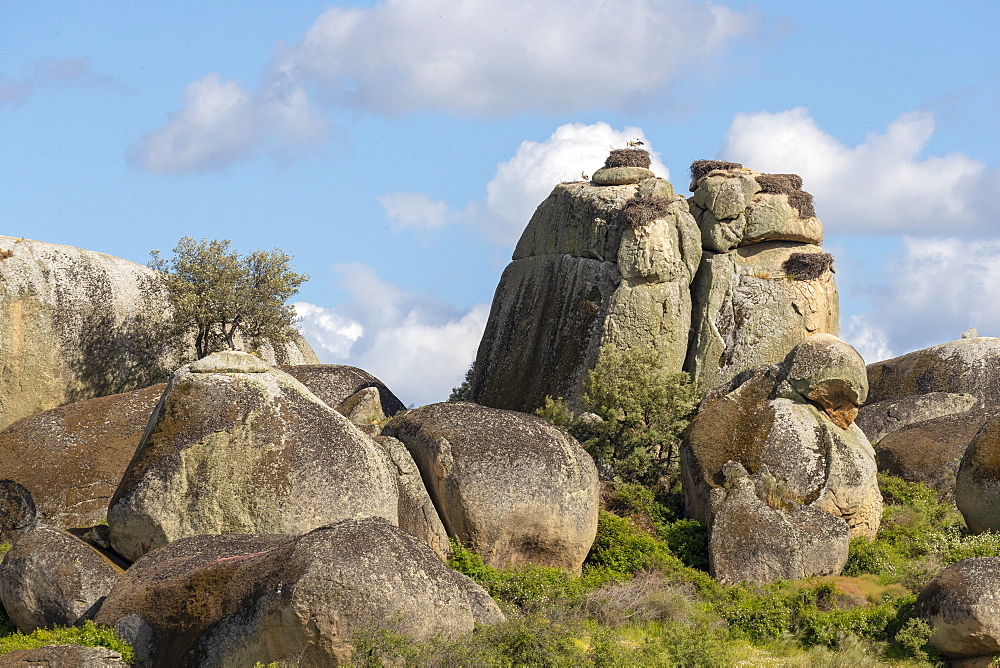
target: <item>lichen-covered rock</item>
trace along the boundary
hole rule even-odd
[[[915,610],[917,615],[926,619],[934,631],[929,641],[947,658],[952,660],[986,656],[1000,653],[1000,557],[981,557],[962,560],[941,571],[919,594]]]
[[[767,583],[783,579],[801,579],[812,576],[839,575],[847,560],[851,534],[845,521],[815,508],[784,498],[776,480],[763,464],[752,477],[738,464],[730,461],[725,468],[726,488],[717,487],[712,490],[713,510],[709,544],[710,573],[722,584],[733,584],[743,581]]]
[[[706,391],[755,366],[781,361],[791,348],[814,333],[839,334],[839,300],[832,273],[827,270],[817,277],[802,280],[788,275],[785,265],[798,254],[824,254],[818,246],[785,242],[768,242],[741,247],[726,253],[706,251],[692,287],[692,336],[685,368],[702,391]]]
[[[936,392],[969,394],[977,398],[981,406],[1000,406],[1000,338],[990,337],[972,337],[938,345],[868,365],[868,371],[871,403],[914,395]]]
[[[929,392],[922,394],[909,395],[875,402],[868,401],[860,409],[855,421],[872,443],[878,443],[889,434],[915,423],[927,421],[936,418],[965,412],[977,405],[978,399],[971,394],[940,392]]]
[[[611,186],[633,184],[637,183],[644,179],[651,178],[655,178],[655,174],[650,170],[645,168],[633,166],[620,166],[618,167],[606,167],[596,170],[591,178],[591,182],[595,185],[602,186]]]
[[[188,537],[148,554],[130,568],[109,595],[96,618],[96,623],[113,625],[134,645],[139,666],[247,666],[278,661],[313,666],[347,665],[351,662],[353,633],[385,630],[419,640],[434,638],[453,639],[472,630],[474,625],[498,622],[504,617],[485,591],[463,575],[446,567],[432,550],[417,539],[376,517],[341,521],[300,536],[221,535]]]
[[[460,402],[435,404],[406,412],[390,421],[383,432],[403,442],[418,466],[448,534],[470,545],[492,567],[507,568],[530,563],[579,571],[596,535],[599,492],[597,473],[593,460],[573,438],[536,416]]]
[[[994,414],[982,427],[968,446],[961,460],[956,481],[955,497],[958,508],[964,516],[967,525],[970,530],[977,533],[988,530],[1000,531],[1000,415]]]
[[[85,619],[90,619],[123,571],[90,545],[67,533],[45,528],[41,528],[20,537],[9,550],[0,564],[0,599],[8,615],[21,632],[29,633],[39,628],[50,628],[54,626],[72,626]]]
[[[947,415],[909,424],[888,434],[875,445],[876,461],[880,470],[909,481],[925,483],[936,488],[944,497],[954,498],[956,480],[960,463],[967,448],[984,424],[1000,416],[997,408],[985,408]]]
[[[841,428],[846,429],[853,423],[860,406],[865,402],[868,392],[868,383],[863,360],[854,348],[833,335],[820,333],[807,338],[795,347],[785,360],[786,380],[795,392],[816,404]]]
[[[781,486],[786,498],[846,520],[853,536],[874,536],[881,520],[882,499],[877,484],[874,450],[857,425],[842,426],[845,415],[842,407],[864,394],[859,384],[864,361],[845,343],[827,335],[793,348],[781,363],[750,370],[707,395],[684,437],[680,448],[686,512],[690,516],[707,522],[711,520],[710,491],[725,484],[723,470],[728,461],[737,462],[753,474],[766,465]],[[840,374],[828,373],[810,361],[835,358],[845,365]],[[858,368],[850,369],[852,359]],[[827,388],[817,395],[816,388]]]
[[[690,284],[700,259],[699,233],[682,197],[675,195],[668,181],[652,178],[630,185],[600,186],[584,183],[561,183],[536,210],[499,282],[471,379],[473,400],[482,405],[530,412],[542,404],[545,396],[564,397],[573,405],[578,404],[587,372],[593,368],[602,351],[644,347],[658,350],[665,368],[679,371],[683,365],[690,326]],[[625,220],[625,210],[638,199],[652,205],[652,216],[632,222]]]
[[[92,647],[77,645],[50,645],[34,649],[13,651],[0,656],[0,668],[128,668],[129,664],[125,663],[120,652],[103,647]]]
[[[311,364],[309,365],[283,365],[278,368],[287,373],[303,384],[321,400],[329,406],[345,414],[344,404],[354,396],[370,388],[377,390],[381,410],[384,416],[390,417],[405,409],[404,405],[382,381],[365,371],[352,366],[325,364]]]
[[[30,491],[23,485],[12,480],[0,480],[0,542],[12,542],[22,535],[38,527],[38,514],[36,506]]]
[[[158,384],[141,390],[76,402],[21,419],[0,432],[0,477],[16,480],[29,490],[35,504],[39,524],[58,529],[93,525],[106,520],[108,504],[120,481],[166,385]],[[0,516],[0,529],[6,521]]]
[[[398,510],[398,525],[401,529],[425,542],[446,561],[450,558],[452,551],[446,531],[431,500],[415,462],[403,443],[396,439],[388,436],[377,436],[376,440],[390,459],[395,469],[399,497]]]
[[[398,500],[392,465],[377,444],[292,377],[243,352],[216,353],[178,370],[171,380],[109,506],[108,517],[112,544],[117,552],[132,561],[155,548],[185,536],[215,533],[304,533],[329,522],[357,516],[380,516],[396,524]]]
[[[0,317],[0,429],[18,419],[74,401],[130,391],[164,381],[184,356],[193,357],[193,342],[175,342],[165,335],[170,308],[153,270],[113,256],[57,244],[0,236]],[[276,350],[268,344],[260,352],[270,362],[309,363],[318,361],[306,342],[299,337]]]

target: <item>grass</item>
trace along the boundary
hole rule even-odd
[[[89,620],[79,627],[58,627],[50,629],[38,629],[29,634],[23,634],[14,629],[5,633],[0,638],[0,655],[19,650],[29,650],[51,645],[71,644],[93,647],[104,647],[119,652],[126,663],[131,663],[134,659],[132,648],[109,627],[99,627]],[[9,622],[4,613],[4,618]],[[10,623],[9,628],[14,627]]]

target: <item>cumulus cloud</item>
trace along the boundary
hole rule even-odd
[[[870,133],[860,145],[849,147],[819,127],[806,108],[800,107],[783,112],[739,113],[731,123],[720,157],[765,172],[796,172],[804,178],[804,188],[815,196],[816,208],[828,232],[864,234],[957,234],[995,231],[1000,206],[991,194],[1000,183],[1000,171],[960,153],[923,157],[922,153],[935,129],[934,115],[928,112],[904,112],[881,133]]]
[[[333,103],[391,113],[427,109],[473,114],[501,115],[539,108],[562,112],[584,108],[624,108],[637,98],[650,96],[663,89],[675,76],[718,56],[729,43],[756,27],[756,16],[697,0],[634,0],[625,7],[600,0],[551,0],[539,3],[507,3],[488,0],[385,0],[370,8],[331,8],[323,13],[298,45],[289,49],[281,61],[318,85]]]
[[[184,92],[183,108],[171,115],[165,125],[145,136],[132,150],[132,158],[147,169],[157,173],[178,173],[223,167],[265,152],[279,156],[285,156],[306,149],[325,134],[328,124],[323,116],[312,109],[305,91],[287,76],[273,75],[256,91],[250,93],[234,80],[224,80],[214,72],[188,85]]]
[[[391,193],[378,198],[386,212],[401,227],[411,226],[431,229],[453,221],[469,224],[489,240],[505,245],[512,245],[518,238],[536,208],[559,182],[581,180],[581,171],[589,174],[603,165],[611,147],[625,147],[629,140],[640,139],[651,152],[651,169],[658,176],[669,179],[669,172],[662,162],[658,153],[652,150],[642,129],[630,126],[618,131],[604,121],[592,124],[573,123],[560,126],[544,141],[523,141],[510,159],[499,164],[493,177],[487,185],[485,199],[471,204],[463,210],[455,210],[420,193]]]
[[[965,240],[957,238],[905,238],[901,252],[889,258],[886,265],[884,284],[873,286],[870,298],[874,306],[870,312],[850,319],[844,335],[869,361],[901,354],[932,345],[957,339],[967,328],[974,327],[984,336],[1000,336],[1000,311],[995,307],[1000,301],[1000,240]]]
[[[442,302],[428,295],[409,291],[397,285],[383,281],[372,268],[358,263],[337,266],[338,283],[349,295],[348,302],[333,309],[302,302],[295,304],[303,334],[323,362],[357,366],[380,378],[405,403],[425,404],[445,400],[453,387],[459,384],[475,356],[488,317],[489,305],[480,303],[464,310]]]

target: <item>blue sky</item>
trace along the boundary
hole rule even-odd
[[[685,192],[689,162],[707,157],[733,160],[760,171],[800,173],[827,231],[826,249],[834,254],[842,304],[842,334],[870,361],[956,338],[970,326],[987,335],[1000,335],[1000,141],[995,127],[1000,100],[1000,57],[994,45],[1000,2],[704,2],[689,0],[491,2],[484,0],[386,0],[382,2],[119,2],[0,2],[0,214],[5,234],[82,247],[145,263],[151,249],[170,250],[181,236],[231,239],[238,250],[281,247],[312,277],[299,294],[303,330],[324,362],[360,365],[383,379],[409,405],[441,400],[459,382],[474,354],[500,272],[530,214],[555,183],[598,168],[610,145],[641,136],[658,159],[655,170]]]

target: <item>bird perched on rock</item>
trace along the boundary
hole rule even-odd
[[[590,177],[585,172],[581,172],[581,176],[582,180],[587,181],[588,181]]]

